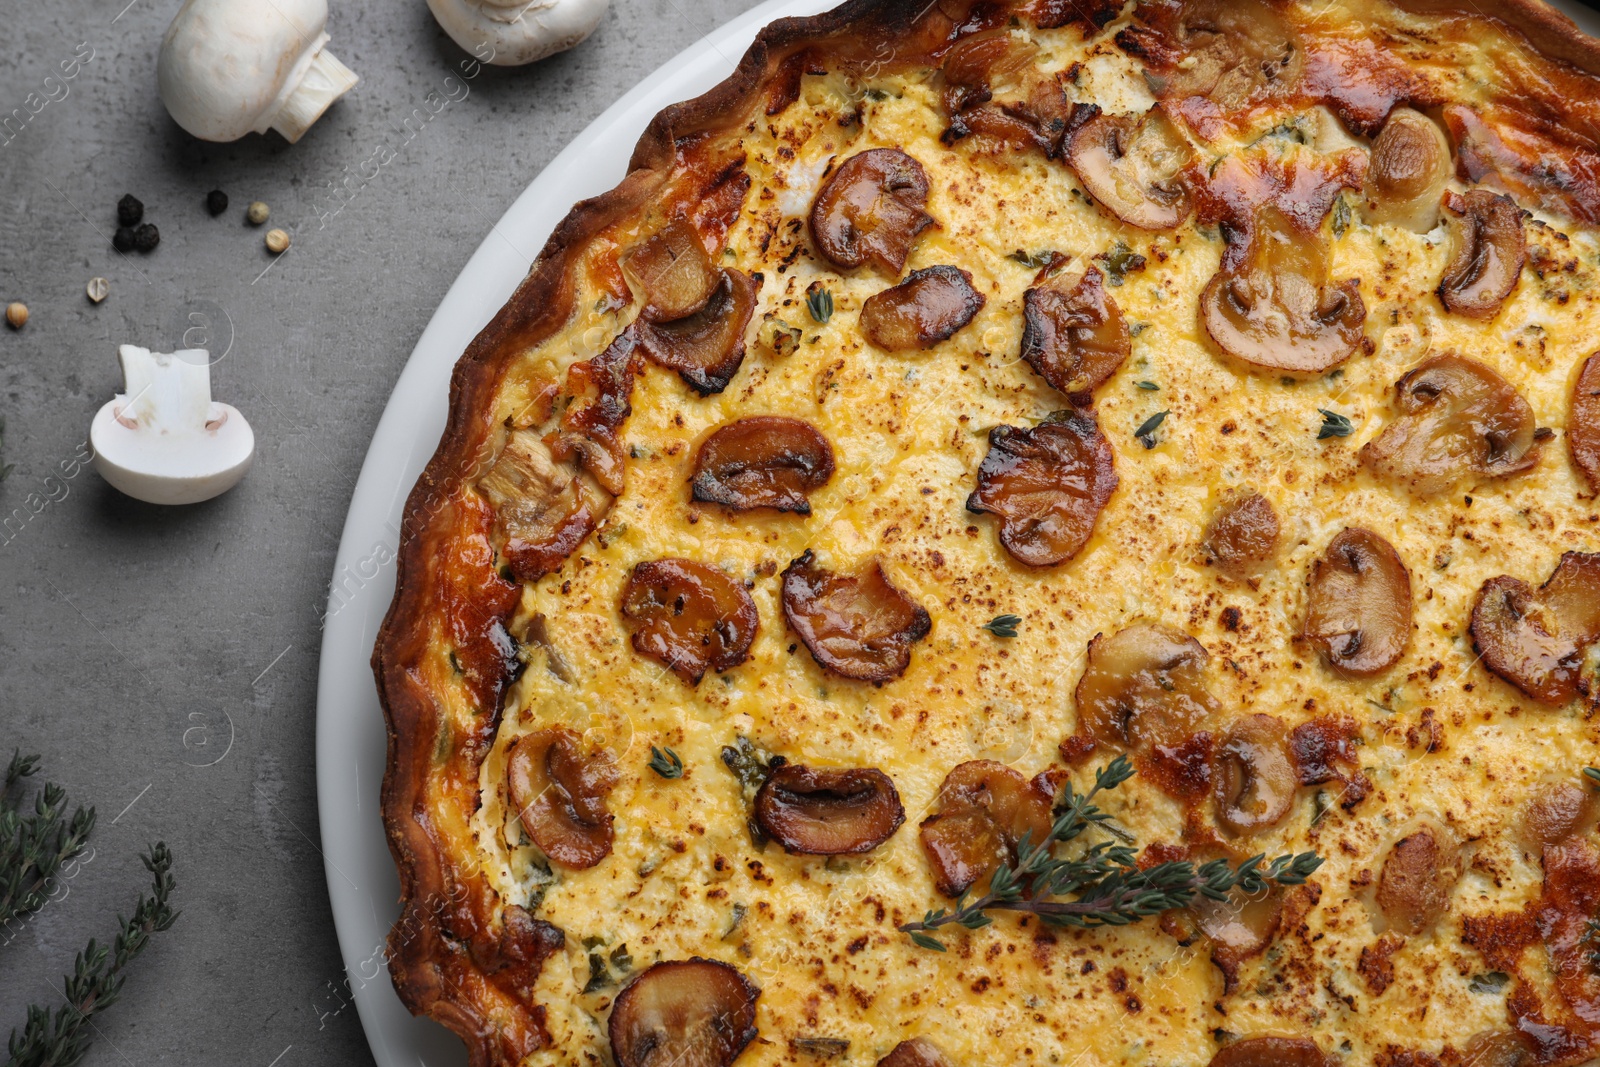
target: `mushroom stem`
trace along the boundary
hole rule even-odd
[[[290,143],[295,143],[337,99],[354,87],[358,80],[357,75],[323,48],[330,36],[324,32],[312,55],[304,61],[304,67],[298,81],[291,77],[281,104],[274,115],[270,115],[255,132],[264,132],[268,128],[276,130]]]

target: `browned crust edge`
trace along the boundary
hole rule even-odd
[[[432,833],[423,805],[439,723],[436,706],[424,683],[410,671],[425,649],[428,592],[433,588],[433,549],[447,534],[452,512],[445,502],[481,471],[475,468],[491,428],[490,403],[512,353],[540,344],[565,323],[571,312],[570,267],[592,239],[617,220],[645,204],[674,168],[676,141],[690,133],[711,130],[745,114],[778,75],[782,61],[804,48],[847,33],[895,41],[932,8],[969,7],[974,0],[852,0],[814,17],[778,20],[762,30],[728,79],[696,99],[669,106],[656,115],[634,149],[627,176],[609,192],[578,203],[558,225],[512,297],[468,346],[452,373],[447,424],[438,447],[407,499],[398,554],[396,593],[377,636],[372,663],[389,741],[380,803],[390,849],[400,875],[402,912],[389,937],[389,964],[396,991],[412,1014],[431,1016],[463,1038],[473,1067],[497,1063],[494,1025],[477,1011],[477,1003],[445,979],[440,962],[466,952],[444,929],[443,912],[451,894],[450,859]],[[1459,0],[1395,0],[1398,7],[1418,13],[1489,16],[1517,29],[1538,51],[1600,76],[1600,42],[1542,0],[1475,0],[1470,10]]]

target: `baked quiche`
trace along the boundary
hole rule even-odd
[[[999,1064],[1285,1067],[1577,1064],[1600,1058],[1600,799],[1586,771],[1600,752],[1600,45],[1537,0],[857,0],[829,14],[772,24],[721,86],[654,119],[619,187],[576,206],[454,371],[448,429],[406,507],[397,592],[373,659],[390,732],[382,808],[405,899],[388,951],[401,999],[461,1035],[475,1065],[990,1067]]]

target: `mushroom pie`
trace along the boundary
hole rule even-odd
[[[454,371],[448,430],[406,507],[397,592],[374,655],[391,740],[382,809],[405,900],[386,953],[402,1001],[460,1035],[476,1067],[1069,1067],[1552,1067],[1600,1061],[1600,444],[1600,45],[1539,0],[853,0],[830,14],[772,24],[721,86],[654,119],[622,184],[576,206]]]

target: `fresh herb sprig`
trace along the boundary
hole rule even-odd
[[[834,311],[834,301],[831,292],[815,283],[808,290],[806,297],[808,311],[812,319],[819,324],[826,324],[831,318]]]
[[[46,783],[35,800],[30,815],[16,797],[17,787],[34,774],[40,757],[15,753],[5,772],[4,788],[0,793],[0,927],[40,909],[48,897],[51,882],[61,867],[84,849],[97,817],[94,808],[79,807],[67,818],[67,799],[64,788],[54,783]]]
[[[1333,437],[1349,437],[1354,431],[1353,421],[1347,416],[1330,410],[1318,408],[1319,413],[1324,417],[1316,439],[1323,440]]]
[[[1259,893],[1271,885],[1291,886],[1303,883],[1323,862],[1314,852],[1280,856],[1268,863],[1262,854],[1232,866],[1223,858],[1198,866],[1182,860],[1139,869],[1134,848],[1105,841],[1095,842],[1073,859],[1058,859],[1053,850],[1112,817],[1092,802],[1099,793],[1117,788],[1136,773],[1127,756],[1120,756],[1097,771],[1094,787],[1081,795],[1068,785],[1048,838],[1036,845],[1023,838],[1016,863],[1000,866],[991,878],[988,892],[969,903],[964,893],[952,910],[928,910],[923,920],[898,927],[918,946],[940,952],[946,948],[931,932],[953,923],[975,931],[993,922],[992,911],[1012,911],[1033,914],[1049,925],[1086,928],[1126,925],[1191,903],[1199,896],[1225,901],[1232,892]]]
[[[682,760],[671,748],[659,749],[655,746],[651,746],[651,758],[648,765],[651,770],[664,779],[680,779],[684,772],[684,765]]]
[[[93,938],[77,956],[73,975],[65,979],[64,993],[67,1004],[53,1011],[36,1005],[29,1008],[24,1030],[10,1033],[8,1067],[74,1067],[88,1051],[92,1030],[91,1018],[115,1005],[123,986],[125,969],[143,952],[153,934],[170,929],[180,913],[172,909],[168,900],[176,884],[171,874],[173,858],[165,843],[158,842],[142,859],[154,882],[150,896],[141,894],[131,917],[120,921],[119,931],[111,946],[99,945]]]
[[[983,624],[980,628],[987,631],[997,638],[1011,639],[1018,636],[1018,629],[1023,620],[1020,616],[1008,613],[996,616],[987,623]]]

